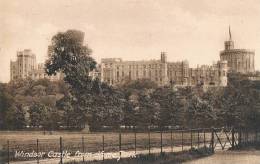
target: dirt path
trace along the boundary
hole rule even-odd
[[[121,154],[121,158],[124,158],[135,157],[135,155],[141,154],[147,154],[150,152],[147,150],[140,150],[136,151],[136,153],[133,151],[122,151]],[[103,160],[103,154],[100,152],[96,153],[93,153],[86,156],[84,158],[85,161],[102,160]],[[41,164],[57,164],[61,161],[60,160],[59,158],[47,158],[49,159],[44,159],[39,162]],[[119,152],[106,152],[108,153],[104,153],[104,159],[119,159]],[[83,157],[68,157],[70,158],[65,158],[64,157],[63,162],[78,161],[82,161],[83,159]],[[38,162],[35,160],[31,160],[33,161],[25,161],[9,162],[12,164],[35,164]],[[161,149],[159,148],[151,148],[150,153],[160,153]],[[181,146],[179,147],[173,147],[173,152],[178,152],[182,151],[182,147]],[[172,151],[171,147],[163,147],[163,152],[170,152]],[[220,144],[218,144],[216,145],[217,151],[216,149],[217,152],[221,151],[222,152],[226,152],[226,150],[220,150]],[[190,148],[190,146],[185,146],[184,145],[183,150],[189,150]],[[198,163],[194,163],[196,164],[200,164],[200,162]],[[226,145],[229,146],[229,144]]]
[[[214,155],[200,159],[199,159],[192,161],[186,162],[185,164],[225,164],[260,164],[260,151],[258,150],[251,150],[247,151],[217,151]]]
[[[134,158],[135,155],[142,154],[147,154],[150,152],[147,150],[140,150],[135,153],[134,151],[122,151],[121,154],[121,158],[125,158],[132,157]],[[99,160],[103,160],[103,156],[102,153],[92,153],[94,154],[89,154],[89,155],[84,157],[84,160],[87,161]],[[40,160],[40,164],[58,164],[60,161],[59,157],[54,159],[48,159]],[[119,157],[119,152],[111,152],[109,153],[105,153],[104,156],[105,159],[118,159]],[[83,157],[71,157],[69,158],[65,158],[64,157],[63,162],[76,161],[82,161]],[[12,164],[34,164],[38,162],[35,160],[31,161],[25,161],[9,162]],[[150,153],[160,153],[161,149],[159,148],[153,148]],[[182,147],[176,147],[172,149],[174,152],[178,152],[182,151]],[[170,152],[172,151],[171,147],[164,147],[163,150],[163,152]],[[184,146],[183,149],[185,150],[189,150],[190,148],[190,146]]]

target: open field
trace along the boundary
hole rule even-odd
[[[67,151],[74,153],[77,151],[92,153],[95,153],[101,151],[107,152],[130,151],[134,152],[137,151],[143,152],[145,150],[147,151],[156,148],[159,152],[162,146],[163,151],[170,151],[177,148],[181,151],[182,149],[182,144],[184,149],[190,148],[191,146],[195,147],[199,146],[198,143],[202,147],[204,144],[204,133],[193,132],[187,131],[179,132],[181,131],[169,132],[152,132],[140,133],[128,132],[122,133],[114,132],[94,133],[90,133],[62,132],[54,132],[51,134],[45,134],[45,136],[43,132],[23,132],[8,132],[0,132],[0,142],[6,151],[7,145],[7,141],[9,141],[10,160],[27,160],[29,159],[18,158],[14,158],[15,151],[19,151],[30,152],[34,151],[43,152],[49,152],[51,151],[60,152],[60,136],[62,139],[62,150]],[[205,144],[210,143],[210,133],[205,133]],[[37,138],[38,140],[38,150],[37,147]],[[104,136],[104,142],[102,141]]]
[[[104,141],[107,146],[112,145],[119,145],[119,132],[101,132],[89,133],[67,132],[52,132],[52,134],[34,131],[10,132],[5,131],[0,133],[0,145],[6,145],[8,140],[9,140],[10,145],[15,144],[32,144],[30,145],[36,144],[36,140],[39,139],[39,144],[43,144],[47,143],[52,144],[60,142],[60,136],[64,144],[74,143],[84,144],[87,146],[93,145],[98,146],[102,141],[102,136],[104,136],[105,141]],[[182,132],[173,132],[171,135],[171,132],[162,132],[162,135],[160,132],[150,132],[150,145],[160,145],[161,137],[162,136],[162,145],[178,145],[182,144],[182,137],[184,144],[189,144],[191,141],[191,135],[190,131],[184,131],[182,136]],[[149,132],[143,133],[137,133],[135,138],[135,132],[127,132],[125,133],[121,133],[121,141],[122,145],[134,144],[136,138],[136,141],[137,145],[142,146],[148,145],[149,139]],[[204,138],[203,133],[192,133],[192,139],[195,144],[198,140],[202,143]],[[210,133],[205,133],[205,138],[208,143],[210,137]],[[102,144],[100,147],[102,148]]]

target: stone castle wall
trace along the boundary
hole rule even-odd
[[[172,84],[180,86],[191,86],[200,84],[218,86],[227,86],[227,79],[226,81],[227,74],[227,62],[223,61],[213,65],[209,66],[205,65],[197,68],[190,68],[188,61],[174,62],[167,62],[167,57],[165,53],[161,53],[161,60],[134,61],[124,61],[119,58],[107,58],[101,60],[101,69],[100,67],[101,75],[101,81],[105,82],[111,85],[123,84],[125,81],[143,79],[148,79],[154,82],[159,86],[169,85]]]

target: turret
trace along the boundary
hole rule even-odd
[[[225,50],[229,50],[234,49],[234,42],[233,42],[231,33],[230,26],[229,27],[229,40],[227,41],[225,41]]]
[[[161,61],[162,63],[166,63],[167,61],[167,56],[165,52],[161,52]]]
[[[222,60],[218,62],[219,72],[219,86],[227,86],[227,74],[228,70],[227,61],[223,60]]]

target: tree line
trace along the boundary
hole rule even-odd
[[[73,96],[71,87],[63,81],[55,82],[51,82],[47,79],[43,79],[36,81],[29,79],[16,81],[6,84],[0,84],[0,100],[1,120],[0,125],[1,129],[24,129],[29,126],[34,128],[55,129],[80,129],[87,123],[92,130],[98,130],[105,126],[116,128],[120,126],[134,126],[146,128],[149,126],[163,127],[170,126],[176,128],[195,128],[228,126],[257,128],[260,123],[260,106],[259,101],[260,83],[247,80],[241,80],[241,77],[236,75],[230,78],[228,86],[224,88],[206,88],[202,86],[176,88],[173,86],[157,87],[155,83],[145,79],[126,83],[120,86],[112,87],[100,82],[98,79],[92,81],[90,85],[90,90],[86,93],[81,93],[80,101]]]

